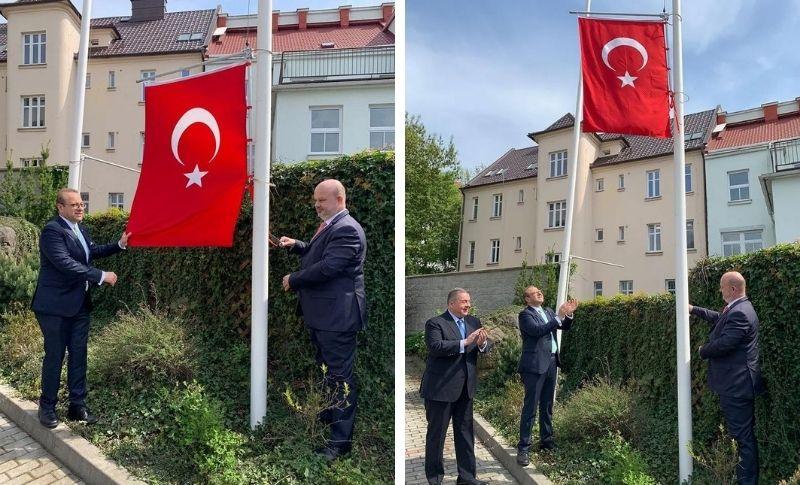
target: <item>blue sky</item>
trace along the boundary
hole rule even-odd
[[[574,112],[578,69],[577,22],[569,10],[584,10],[585,0],[507,0],[491,2],[479,0],[407,0],[406,111],[420,115],[427,128],[447,139],[452,135],[462,163],[467,168],[490,164],[511,147],[518,148],[532,145],[526,134],[546,127],[566,112]],[[800,27],[800,0],[683,0],[683,24],[685,112],[689,113],[715,108],[718,103],[729,112],[759,106],[770,101],[785,101],[800,97],[800,55],[797,50]],[[615,12],[659,13],[665,5],[665,0],[593,0],[592,11]],[[672,0],[666,0],[666,7],[671,10]]]
[[[178,11],[204,9],[214,9],[221,3],[224,11],[234,15],[252,13],[257,13],[258,0],[167,0],[167,11]],[[368,1],[364,0],[273,0],[273,10],[293,11],[299,8],[309,8],[316,9],[335,8],[341,5],[360,6],[365,5],[379,5],[383,2],[379,0]],[[94,0],[92,7],[94,17],[121,16],[130,15],[131,0]],[[81,11],[83,0],[72,0],[73,4]]]

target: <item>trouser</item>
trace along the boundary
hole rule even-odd
[[[461,395],[456,402],[425,400],[426,417],[428,423],[426,437],[425,462],[425,472],[429,483],[440,483],[444,476],[443,454],[447,431],[451,418],[453,423],[453,433],[459,481],[470,482],[475,481],[476,471],[476,464],[474,452],[473,401],[469,396],[466,379]]]
[[[84,407],[87,393],[86,382],[88,337],[90,324],[89,311],[85,302],[80,311],[74,317],[66,317],[37,313],[35,314],[44,338],[44,356],[42,366],[41,393],[39,404],[41,408],[53,410],[56,406],[62,368],[65,352],[67,352],[67,381],[69,393],[69,402],[71,407]]]
[[[537,403],[539,408],[539,427],[540,443],[545,446],[553,444],[552,416],[553,410],[553,399],[555,387],[557,367],[555,354],[552,354],[547,372],[541,374],[527,373],[521,373],[521,377],[524,387],[524,397],[519,429],[520,439],[517,445],[518,452],[528,453],[531,446],[531,433],[536,414]]]
[[[353,370],[355,361],[357,342],[357,332],[335,332],[310,329],[310,337],[316,351],[316,362],[320,365],[324,364],[327,368],[325,382],[335,399],[335,405],[319,414],[322,422],[329,426],[331,431],[327,446],[343,451],[347,451],[351,448],[357,402],[357,389]]]
[[[736,398],[720,396],[720,403],[727,427],[728,432],[737,443],[739,460],[736,470],[739,485],[754,485],[758,483],[758,457],[757,440],[755,434],[754,398]]]

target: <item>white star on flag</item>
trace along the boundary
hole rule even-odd
[[[192,185],[197,185],[202,188],[202,177],[209,173],[206,171],[200,171],[198,165],[196,165],[193,171],[189,173],[184,174],[188,179],[187,183],[186,188],[190,187]]]
[[[624,86],[629,85],[635,88],[634,81],[639,78],[638,77],[634,77],[630,75],[627,69],[624,76],[617,76],[617,78],[621,80],[622,84],[621,87],[626,87]]]

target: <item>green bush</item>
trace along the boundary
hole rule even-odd
[[[23,218],[40,228],[57,213],[55,204],[57,191],[61,188],[66,186],[68,181],[68,166],[47,166],[14,168],[8,160],[4,171],[0,172],[0,215]],[[42,155],[45,161],[50,150],[43,147]]]
[[[618,432],[612,432],[600,441],[600,446],[606,467],[603,471],[604,482],[615,485],[656,485],[656,480],[648,474],[646,463],[640,453],[631,447]]]
[[[26,398],[34,399],[38,398],[40,391],[42,359],[44,355],[43,342],[43,337],[37,321],[31,311],[19,305],[15,305],[2,315],[2,324],[0,328],[0,369]]]
[[[554,428],[563,439],[577,442],[582,440],[595,441],[606,436],[610,433],[618,433],[627,439],[634,437],[637,426],[634,411],[634,400],[629,391],[605,378],[597,377],[572,394],[554,416]]]
[[[344,382],[343,396],[339,397],[337,392],[338,388],[328,387],[326,381],[327,367],[323,364],[320,369],[321,373],[316,376],[309,376],[306,381],[294,390],[287,385],[283,394],[287,404],[299,417],[304,426],[306,435],[309,441],[319,446],[324,445],[327,428],[319,419],[320,414],[329,412],[338,409],[343,409],[348,406],[349,386]]]
[[[736,468],[739,461],[736,442],[727,433],[724,427],[720,424],[718,437],[709,447],[702,444],[689,450],[696,464],[691,482],[699,484],[734,485],[736,481]]]
[[[30,302],[36,287],[39,263],[38,244],[38,229],[32,224],[22,219],[11,217],[0,216],[0,227],[10,228],[11,235],[7,229],[1,234],[3,247],[0,248],[0,313],[5,312],[11,304],[18,302],[26,305]]]
[[[424,336],[424,331],[417,332],[414,332],[406,335],[405,340],[405,356],[415,356],[422,359],[426,358],[427,351]]]
[[[542,290],[545,297],[544,306],[552,308],[556,306],[558,284],[560,264],[547,263],[530,266],[524,261],[515,286],[514,305],[525,305],[524,294],[524,289],[532,285]]]

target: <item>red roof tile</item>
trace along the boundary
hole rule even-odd
[[[776,121],[767,123],[762,120],[736,125],[729,125],[720,133],[712,138],[708,144],[708,152],[730,148],[740,147],[773,141],[796,138],[800,137],[800,115],[795,114],[780,118]]]

